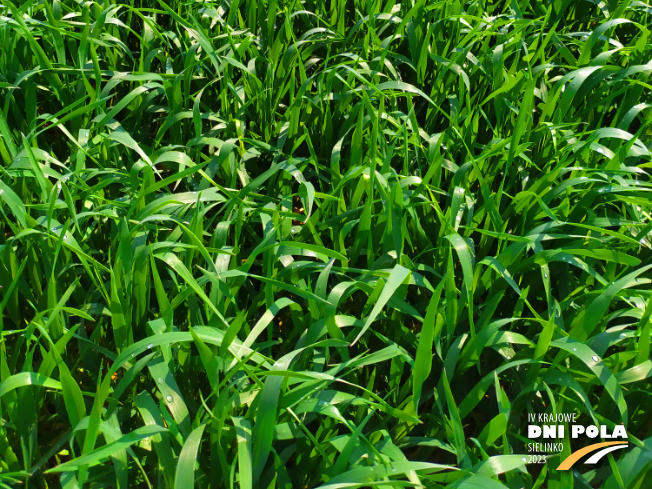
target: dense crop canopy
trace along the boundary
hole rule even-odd
[[[640,1],[548,0],[544,1],[306,0],[126,0],[0,0],[0,483],[1,487],[336,488],[352,487],[511,488],[645,488],[652,461],[652,425],[650,421],[652,237],[650,6]],[[630,445],[597,465],[556,472],[558,463],[579,446],[570,440],[544,464],[525,463],[527,414],[571,412],[590,425],[626,425]]]

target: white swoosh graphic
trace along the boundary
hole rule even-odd
[[[609,453],[616,450],[624,448],[628,446],[626,443],[622,445],[616,445],[605,448],[592,455],[590,458],[585,461],[585,464],[595,464],[602,458]]]

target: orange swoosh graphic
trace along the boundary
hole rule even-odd
[[[573,453],[563,460],[557,468],[557,470],[568,470],[581,458],[589,453],[604,447],[620,444],[627,444],[627,442],[621,441],[616,441],[612,442],[604,442],[591,445],[587,446]]]

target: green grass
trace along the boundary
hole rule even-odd
[[[639,1],[397,2],[393,0],[154,1],[0,0],[0,485],[6,487],[329,488],[360,487],[645,489],[652,467],[651,381],[652,253],[651,6]],[[566,441],[564,452],[539,465],[524,464],[527,413],[575,412],[583,424],[626,424],[630,445],[593,467],[581,464],[566,473],[554,469],[578,444]]]

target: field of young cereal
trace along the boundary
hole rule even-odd
[[[307,0],[0,0],[0,486],[10,488],[258,488],[649,489],[652,464],[652,300],[652,80],[652,7],[641,1],[547,0],[543,1]],[[585,457],[566,471],[559,464],[585,446],[613,440],[628,444],[591,465]],[[536,437],[536,426],[559,425],[565,428],[558,438]],[[573,438],[572,424],[588,428]],[[603,429],[591,438],[589,424]]]

